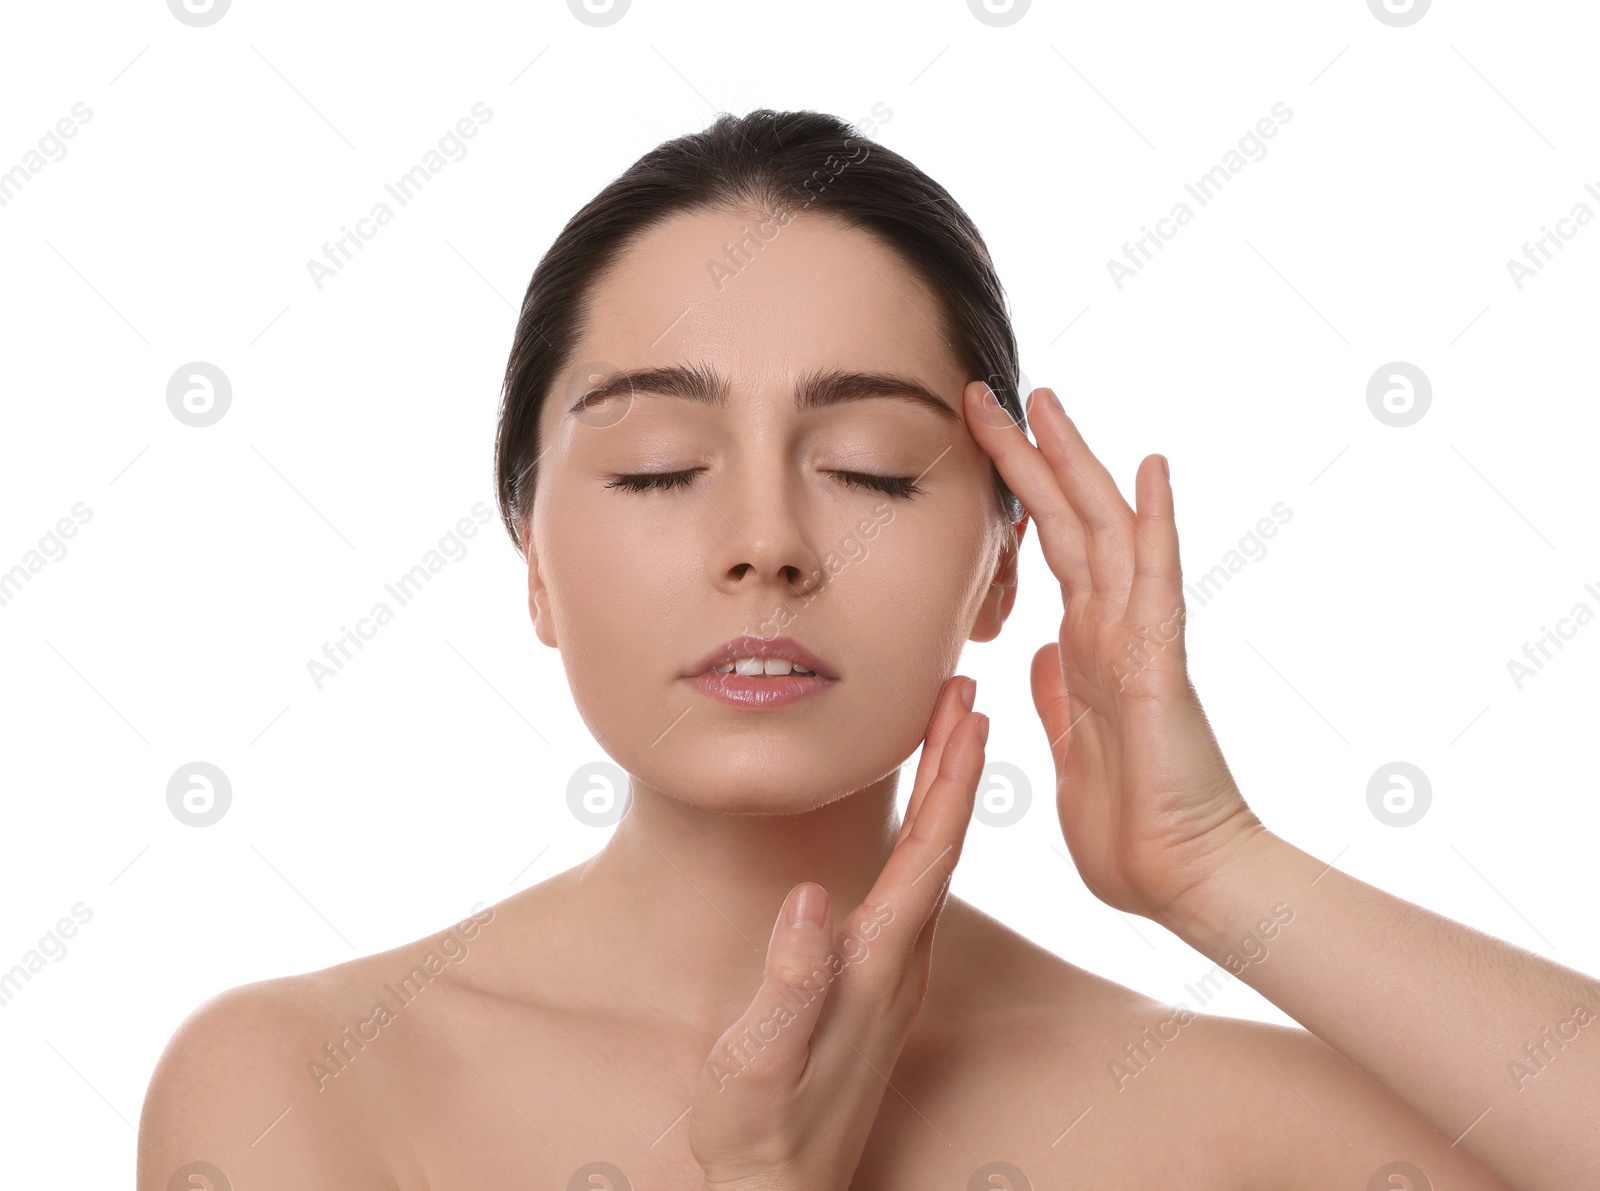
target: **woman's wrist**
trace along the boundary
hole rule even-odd
[[[1294,864],[1296,849],[1265,827],[1241,835],[1209,878],[1174,905],[1153,919],[1209,958],[1217,959],[1235,941],[1235,934],[1272,907],[1293,884],[1285,869]]]

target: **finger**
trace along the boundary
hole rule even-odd
[[[951,879],[947,877],[924,925],[913,946],[910,961],[911,968],[920,976],[923,985],[918,990],[918,1000],[925,989],[926,981],[931,969],[931,951],[938,923],[948,901]]]
[[[1049,748],[1059,776],[1063,772],[1072,729],[1085,710],[1086,704],[1075,710],[1062,674],[1059,644],[1051,641],[1033,654],[1030,673],[1030,686],[1035,707],[1045,731]]]
[[[781,908],[770,939],[761,987],[743,1016],[725,1032],[711,1056],[711,1070],[719,1088],[731,1078],[755,1072],[788,1087],[802,1075],[815,1026],[834,978],[830,960],[833,932],[832,902],[823,886],[806,881],[792,889]]]
[[[1051,463],[1003,408],[998,406],[987,384],[974,380],[964,390],[967,425],[974,438],[993,460],[1003,479],[1038,525],[1038,538],[1049,567],[1068,595],[1089,591],[1091,580],[1087,532],[1062,489]]]
[[[1133,564],[1135,517],[1110,474],[1089,448],[1070,417],[1062,410],[1051,389],[1036,390],[1028,412],[1040,450],[1050,462],[1061,487],[1086,529],[1092,591],[1119,611],[1126,606]]]
[[[989,719],[981,713],[969,713],[962,719],[946,744],[935,779],[930,784],[919,812],[889,859],[857,913],[870,913],[883,925],[880,936],[889,962],[879,965],[881,983],[896,983],[904,971],[914,944],[939,900],[961,854],[972,813],[977,784],[982,770]]]
[[[1136,477],[1137,518],[1140,530],[1135,539],[1135,563],[1128,603],[1129,615],[1154,648],[1173,651],[1167,655],[1176,665],[1184,665],[1183,642],[1184,600],[1178,536],[1175,521],[1173,496],[1165,456],[1152,455],[1143,460]]]
[[[935,778],[948,737],[964,714],[971,712],[975,701],[976,681],[964,676],[955,676],[947,681],[941,691],[925,737],[912,792],[897,841],[903,840],[921,807],[928,787]]]

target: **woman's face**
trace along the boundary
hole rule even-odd
[[[996,635],[1015,596],[1015,552],[1005,548],[988,458],[965,427],[962,394],[968,380],[942,337],[933,293],[883,243],[830,217],[804,213],[785,226],[750,213],[702,212],[677,217],[641,237],[592,291],[592,309],[569,370],[545,400],[530,546],[530,608],[540,640],[559,649],[578,710],[601,747],[638,782],[702,808],[734,812],[799,813],[861,789],[895,770],[921,742],[940,687],[955,670],[964,641]],[[793,638],[837,675],[817,693],[781,707],[734,707],[707,695],[690,677],[706,655],[738,635]],[[724,392],[722,404],[685,398],[685,382],[660,379],[568,412],[610,374],[641,369],[690,369]],[[846,399],[797,410],[797,389],[844,373],[893,377],[921,388],[948,412],[859,380],[832,387]],[[687,472],[686,485],[633,491],[618,476]],[[845,476],[903,477],[921,490],[907,497]]]

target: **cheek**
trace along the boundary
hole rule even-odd
[[[589,707],[613,701],[628,688],[618,679],[631,668],[640,669],[637,657],[630,664],[628,654],[638,646],[633,637],[652,618],[650,602],[659,586],[651,577],[652,558],[643,554],[635,543],[619,539],[622,526],[607,518],[603,505],[552,485],[549,490],[541,489],[539,499],[546,502],[536,510],[536,538],[540,576],[544,589],[544,611],[553,627],[557,647],[578,709],[587,722]]]
[[[966,613],[975,610],[990,577],[985,569],[986,525],[969,511],[966,502],[956,508],[950,499],[921,506],[905,503],[889,505],[894,517],[878,527],[876,537],[859,543],[865,557],[850,568],[861,588],[860,599],[843,593],[841,601],[853,615],[865,605],[901,624],[897,634],[916,642],[922,652],[935,652],[941,660],[952,660],[966,638]]]
[[[867,556],[845,568],[834,582],[827,619],[849,644],[841,651],[858,677],[855,699],[885,700],[873,714],[880,724],[887,715],[912,719],[919,739],[942,682],[956,667],[989,578],[984,568],[983,526],[937,507],[913,511],[901,504],[894,519],[881,527],[873,540],[863,542]]]
[[[679,708],[673,708],[671,688],[678,673],[701,645],[673,624],[672,606],[682,606],[682,589],[665,589],[661,570],[651,565],[653,560],[635,551],[576,540],[556,562],[550,600],[562,664],[574,709],[603,752],[634,775],[650,774],[650,756],[661,751],[650,746],[670,725]]]
[[[633,503],[646,504],[649,500],[603,489],[593,476],[553,476],[549,489],[541,488],[535,514],[537,541],[545,581],[561,620],[587,621],[648,617],[656,592],[672,581],[668,571],[681,571],[685,544],[683,533],[664,534],[658,519],[642,515]]]

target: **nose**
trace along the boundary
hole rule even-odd
[[[810,545],[796,487],[798,481],[784,465],[738,467],[723,490],[734,499],[714,502],[720,506],[712,519],[721,537],[710,559],[712,582],[723,592],[735,594],[766,586],[789,596],[803,596],[815,590],[824,580],[821,560]]]

